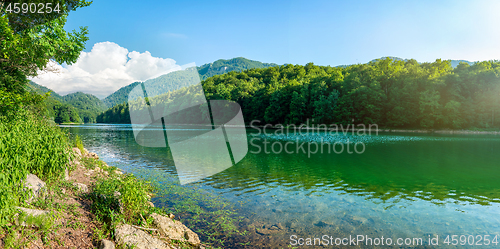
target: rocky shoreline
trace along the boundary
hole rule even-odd
[[[30,195],[27,202],[21,207],[16,207],[19,211],[14,220],[13,224],[8,224],[16,233],[19,246],[23,248],[98,248],[102,249],[125,248],[150,249],[157,248],[205,248],[207,245],[202,244],[198,235],[175,218],[173,214],[162,213],[162,210],[154,208],[154,204],[150,201],[151,195],[147,195],[148,199],[139,216],[145,222],[140,225],[130,224],[125,219],[108,221],[93,209],[96,193],[94,189],[97,183],[103,179],[114,179],[119,180],[128,176],[116,168],[111,167],[99,159],[98,155],[75,147],[71,152],[74,156],[68,165],[64,178],[57,182],[46,183],[33,174],[29,174],[23,183],[26,193]],[[113,195],[119,201],[119,211],[124,215],[128,207],[120,192],[115,191]],[[7,243],[8,237],[0,235],[0,247],[4,248]],[[115,228],[106,232],[105,226]],[[31,236],[23,238],[23,234],[31,234]],[[99,198],[110,198],[100,194]],[[38,232],[45,228],[44,233]]]

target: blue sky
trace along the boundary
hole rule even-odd
[[[497,12],[500,6],[496,1],[249,1],[101,1],[97,0],[90,6],[71,13],[66,28],[71,29],[88,25],[90,33],[87,51],[91,49],[94,43],[108,41],[113,42],[132,51],[149,51],[153,56],[173,59],[182,64],[193,62],[199,65],[222,58],[226,59],[240,56],[265,62],[304,64],[310,62],[322,65],[364,63],[372,59],[384,56],[396,56],[406,58],[414,58],[420,61],[433,61],[437,58],[447,59],[484,60],[500,58],[500,19]]]
[[[102,98],[124,86],[137,81],[144,81],[166,73],[178,66],[193,62],[198,66],[220,59],[242,57],[263,62],[301,64],[312,62],[318,65],[345,65],[363,63],[385,56],[393,56],[431,63],[437,59],[460,59],[472,61],[500,59],[500,1],[268,1],[135,1],[95,0],[91,6],[70,13],[65,29],[72,30],[82,26],[88,26],[90,39],[76,64],[70,65],[53,65],[60,73],[47,73],[32,80],[61,94],[79,91],[90,93]]]

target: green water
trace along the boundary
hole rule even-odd
[[[439,246],[445,245],[443,240],[449,235],[490,235],[491,240],[496,234],[500,243],[500,136],[490,135],[444,135],[388,133],[368,136],[346,135],[310,134],[306,136],[294,135],[283,136],[256,134],[249,128],[248,139],[263,150],[263,142],[280,143],[283,147],[287,142],[292,153],[273,153],[269,147],[267,152],[254,153],[257,147],[250,144],[248,154],[237,165],[195,184],[211,190],[233,202],[244,201],[238,212],[245,217],[246,226],[261,228],[280,223],[283,228],[278,232],[268,233],[252,233],[252,240],[261,241],[260,247],[285,247],[291,243],[290,236],[305,237],[320,237],[324,235],[342,238],[348,236],[364,235],[374,238],[383,236],[392,238],[394,242],[399,238],[423,238],[424,244],[428,243],[428,238],[439,236]],[[140,147],[135,141],[130,125],[83,125],[79,126],[65,126],[71,133],[80,135],[86,147],[97,153],[109,164],[131,172],[140,169],[160,169],[167,174],[175,176],[175,167],[168,149]],[[346,150],[339,154],[325,151],[307,155],[307,142],[322,140],[330,142],[362,142],[365,146],[364,152],[349,154]],[[306,153],[295,150],[297,143],[305,143]]]

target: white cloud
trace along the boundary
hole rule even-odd
[[[181,68],[173,59],[153,57],[149,51],[142,53],[134,51],[130,52],[126,49],[113,42],[103,42],[95,44],[90,52],[81,52],[80,56],[77,62],[71,65],[62,66],[52,61],[47,65],[50,70],[44,72],[40,72],[36,78],[30,79],[39,84],[49,88],[62,95],[79,91],[96,95],[98,97],[103,98],[124,86],[137,81],[143,81],[153,78]]]

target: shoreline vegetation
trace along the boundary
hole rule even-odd
[[[396,129],[444,130],[448,129],[461,130],[500,128],[500,104],[498,97],[500,86],[497,82],[500,77],[500,61],[484,61],[471,64],[461,63],[455,67],[451,67],[451,62],[439,59],[431,63],[420,63],[414,60],[403,61],[389,58],[382,58],[367,63],[342,67],[320,66],[309,63],[305,65],[285,65],[266,68],[250,69],[239,72],[235,71],[213,76],[200,81],[206,100],[226,100],[238,103],[247,123],[256,120],[269,124],[299,125],[309,119],[314,124],[376,124],[380,127],[390,127]],[[96,119],[96,123],[130,123],[130,108],[136,113],[144,111],[149,105],[153,108],[160,108],[167,103],[172,106],[176,98],[188,99],[196,94],[187,87],[166,91],[164,85],[175,88],[178,76],[172,72],[168,77],[164,75],[147,84],[149,88],[156,90],[156,95],[148,97],[147,101],[142,97],[119,104],[98,115]],[[192,113],[183,110],[183,115],[196,115],[194,108]],[[126,92],[121,93],[126,96]]]
[[[235,211],[237,206],[245,203],[232,203],[217,194],[203,189],[196,185],[186,187],[179,185],[177,180],[161,170],[134,170],[134,174],[123,174],[115,167],[110,167],[95,154],[86,151],[81,140],[78,136],[71,137],[55,124],[26,105],[15,110],[15,115],[0,115],[0,248],[99,248],[100,244],[116,242],[118,248],[125,248],[124,244],[137,244],[144,240],[157,239],[157,248],[162,248],[159,244],[171,243],[169,248],[218,248],[248,246],[251,240],[264,246],[265,242],[258,238],[260,232]],[[176,233],[167,228],[173,226]],[[136,248],[150,248],[140,246]]]
[[[2,217],[0,228],[0,248],[107,248],[132,248],[203,248],[208,247],[201,243],[198,235],[178,221],[172,213],[168,213],[162,208],[158,208],[150,201],[156,191],[151,183],[140,179],[131,174],[126,174],[100,160],[97,154],[89,152],[84,148],[79,137],[75,137],[71,143],[64,136],[56,137],[64,133],[59,128],[52,125],[47,121],[39,119],[37,125],[52,130],[52,136],[47,135],[44,139],[54,142],[54,137],[60,138],[61,146],[60,157],[66,160],[56,163],[62,167],[51,174],[37,167],[48,166],[39,162],[20,176],[15,184],[3,184],[0,190],[0,210]],[[11,133],[0,137],[0,145],[12,145],[12,141],[7,141],[13,131]],[[11,177],[6,170],[3,159],[2,164],[2,178]],[[0,146],[0,154],[11,152]],[[31,121],[27,120],[25,124],[15,124],[15,129],[25,125]],[[17,130],[21,137],[27,134]],[[5,127],[5,123],[0,123],[0,129]],[[29,157],[29,154],[22,154],[21,157]],[[47,147],[43,142],[38,146]],[[5,201],[11,199],[11,204]],[[12,191],[7,192],[10,186]],[[48,152],[41,149],[42,153]],[[34,162],[37,158],[31,158]]]

